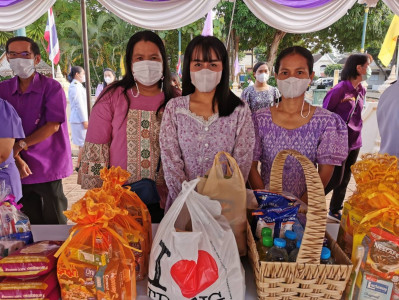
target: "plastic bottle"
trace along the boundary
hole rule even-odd
[[[279,238],[275,238],[274,241],[274,246],[270,248],[266,256],[266,261],[279,262],[288,262],[288,256],[287,252],[285,248],[286,244],[286,240]]]
[[[289,256],[289,260],[287,261],[292,262],[296,262],[297,257],[299,252],[299,249],[301,244],[301,240],[297,240],[296,244],[296,248],[290,252]]]
[[[260,260],[264,260],[266,251],[265,247],[269,247],[269,248],[273,246],[272,230],[270,228],[266,227],[263,227],[261,231],[261,238],[256,242],[257,250],[258,251]],[[262,240],[266,237],[268,237],[272,240],[270,242],[268,238],[268,241],[266,242]],[[264,246],[267,244],[269,246]],[[263,259],[260,258],[262,257]]]
[[[268,227],[263,227],[261,231],[261,236],[264,237],[268,236],[272,237],[272,229]]]
[[[270,236],[265,236],[260,240],[258,242],[257,247],[260,261],[266,261],[266,257],[268,252],[273,245],[273,238]],[[260,242],[262,243],[259,243]]]
[[[331,251],[327,247],[323,247],[321,252],[321,256],[320,263],[323,264],[334,264],[334,261],[332,257],[331,256]]]
[[[284,232],[286,233],[285,234],[286,248],[288,254],[289,254],[296,248],[297,240],[297,235],[294,231],[288,230]]]

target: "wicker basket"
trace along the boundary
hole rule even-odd
[[[324,191],[320,178],[313,164],[305,157],[295,150],[285,150],[278,153],[272,165],[270,185],[270,191],[282,193],[282,176],[284,163],[288,155],[294,156],[301,164],[305,174],[309,202],[307,217],[307,223],[296,263],[260,262],[254,239],[249,224],[247,228],[247,235],[249,250],[248,255],[254,271],[259,299],[341,299],[352,270],[352,265],[350,261],[332,238],[328,236],[330,249],[336,261],[336,265],[326,265],[320,264],[320,255],[326,228],[326,207]]]

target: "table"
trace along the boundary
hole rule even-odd
[[[32,232],[33,236],[35,242],[43,240],[66,240],[68,237],[70,228],[74,225],[31,225]],[[253,271],[249,261],[247,257],[242,257],[241,260],[245,271],[246,291],[245,300],[257,300],[256,286]],[[151,299],[146,295],[147,283],[147,279],[137,282],[137,300],[144,300]],[[339,228],[339,224],[335,223],[328,223],[326,229],[329,234],[336,240]],[[159,224],[152,224],[152,232],[154,236]]]

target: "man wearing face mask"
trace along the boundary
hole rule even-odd
[[[69,176],[72,172],[71,150],[66,120],[66,99],[64,91],[59,83],[36,72],[35,67],[41,59],[38,45],[28,37],[13,37],[7,41],[6,46],[7,59],[15,76],[11,79],[0,83],[0,97],[6,100],[14,107],[21,119],[25,135],[24,139],[16,140],[13,150],[15,158],[22,180],[22,192],[23,196],[20,201],[23,205],[22,211],[28,216],[32,224],[62,224],[67,222],[63,212],[67,207],[67,200],[63,192],[62,179]]]
[[[252,113],[262,108],[266,108],[272,106],[280,98],[280,94],[277,88],[274,87],[267,84],[270,74],[267,64],[264,62],[259,62],[254,65],[253,72],[256,79],[255,84],[244,89],[241,95],[241,99],[248,103]]]

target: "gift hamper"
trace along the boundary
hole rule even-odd
[[[278,262],[260,261],[254,238],[249,223],[247,228],[248,256],[254,272],[259,299],[341,299],[352,270],[352,263],[332,238],[327,234],[329,248],[335,260],[335,264],[321,264],[320,259],[323,242],[326,232],[326,207],[324,191],[320,178],[313,164],[305,157],[295,150],[282,150],[276,157],[272,165],[270,183],[270,191],[276,193],[282,193],[282,179],[284,163],[288,155],[295,157],[302,165],[306,179],[308,198],[308,208],[306,225],[296,262]]]

